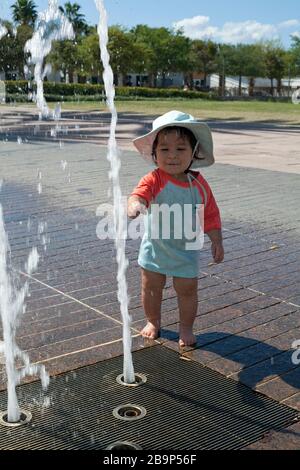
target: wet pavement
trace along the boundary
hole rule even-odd
[[[299,150],[300,142],[299,126],[273,118],[267,122],[260,120],[252,122],[243,121],[240,117],[229,116],[222,119],[208,119],[207,121],[213,133],[216,161],[220,163],[246,167],[300,174]],[[81,142],[97,143],[105,145],[109,136],[110,118],[109,113],[93,110],[79,111],[67,110],[67,104],[65,104],[61,119],[55,126],[52,122],[46,121],[40,122],[35,108],[24,105],[16,107],[7,105],[0,105],[0,140],[16,142],[18,140],[34,142],[57,141],[83,143]],[[153,120],[157,115],[144,115],[138,112],[120,112],[118,116],[117,136],[119,146],[128,150],[132,150],[132,138],[149,131]],[[195,117],[202,119],[201,102]]]
[[[43,362],[51,376],[122,354],[122,326],[117,296],[115,252],[113,240],[99,240],[95,231],[101,217],[95,213],[100,204],[111,203],[109,192],[108,165],[104,143],[81,142],[79,128],[75,139],[46,138],[42,140],[23,133],[18,145],[19,128],[12,138],[1,140],[0,163],[2,184],[1,198],[14,268],[22,279],[26,279],[24,263],[32,246],[37,246],[41,257],[37,271],[30,278],[30,296],[26,301],[26,310],[17,331],[19,346],[28,352],[32,362]],[[293,343],[300,338],[300,236],[300,176],[296,173],[269,170],[218,163],[202,172],[213,189],[222,214],[226,257],[222,265],[212,265],[208,239],[203,250],[199,284],[199,310],[195,325],[197,345],[179,352],[185,356],[238,381],[279,402],[300,410],[300,368],[293,360]],[[140,299],[139,269],[137,262],[139,240],[127,242],[127,254],[129,261],[128,282],[134,351],[146,345],[138,332],[145,322]],[[178,350],[178,313],[175,293],[170,279],[164,291],[161,344],[165,347]],[[121,182],[124,195],[128,195],[138,181],[151,168],[126,145],[123,149]],[[266,438],[265,448],[281,441],[285,448],[300,447],[299,428],[295,425],[292,439]],[[4,366],[0,364],[0,389],[5,388]],[[138,132],[138,124],[129,133]],[[53,123],[47,123],[48,128],[55,127]]]

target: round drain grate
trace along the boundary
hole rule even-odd
[[[24,425],[28,423],[32,420],[32,415],[29,411],[21,410],[20,411],[20,421],[13,423],[12,422],[8,422],[8,415],[7,411],[3,412],[0,413],[0,425],[8,427],[18,427]]]
[[[138,445],[134,443],[127,441],[118,441],[108,446],[105,450],[142,450],[142,448]]]
[[[144,417],[147,413],[145,407],[129,404],[125,405],[123,405],[116,407],[113,411],[113,415],[115,418],[127,421],[132,421],[140,419]]]
[[[117,383],[118,383],[124,386],[135,387],[139,386],[147,382],[147,377],[143,374],[139,373],[135,373],[135,382],[131,384],[125,383],[124,380],[124,376],[123,374],[119,375],[116,379]]]

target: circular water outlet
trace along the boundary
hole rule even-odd
[[[18,427],[24,425],[28,423],[32,420],[32,415],[29,411],[21,410],[20,411],[20,421],[16,422],[9,422],[8,419],[8,415],[7,411],[3,412],[0,413],[0,425],[8,427]]]
[[[134,421],[142,418],[146,416],[147,412],[145,408],[141,406],[129,404],[125,405],[123,405],[116,407],[113,411],[113,415],[115,418],[127,421]]]
[[[147,382],[147,377],[143,374],[139,373],[135,373],[135,382],[131,384],[127,383],[124,382],[124,376],[123,374],[119,375],[116,379],[117,383],[118,383],[124,386],[132,387],[136,387],[141,385]]]
[[[118,441],[114,443],[109,445],[105,450],[142,450],[142,447],[134,443],[127,441]]]

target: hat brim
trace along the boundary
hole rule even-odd
[[[179,123],[177,122],[166,124],[148,133],[133,140],[133,144],[146,161],[153,164],[152,151],[154,142],[157,135],[162,129],[175,126],[189,129],[194,135],[201,147],[201,151],[198,158],[194,160],[191,166],[191,169],[206,167],[213,165],[215,161],[213,151],[213,142],[211,132],[207,124],[197,121],[185,123],[183,122]]]

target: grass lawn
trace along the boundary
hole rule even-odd
[[[148,100],[116,101],[116,106],[119,113],[140,113],[144,115],[159,115],[164,113],[173,109],[181,110],[193,114],[196,118],[205,119],[256,122],[269,122],[281,124],[300,124],[300,105],[295,105],[291,103],[284,103],[253,101],[249,102],[230,101],[226,102],[215,101],[197,100],[171,99],[173,100],[146,99]],[[97,102],[64,102],[62,108],[63,112],[65,110],[84,112],[99,110],[100,111],[107,111],[106,103]],[[50,107],[53,108],[53,103],[50,103]]]
[[[214,119],[240,121],[251,121],[274,122],[292,124],[300,124],[300,105],[295,105],[291,103],[285,103],[263,102],[256,101],[250,102],[226,102],[199,100],[171,100],[120,101],[116,101],[117,112],[139,113],[149,115],[158,115],[174,109],[182,110],[188,112],[201,119]],[[97,109],[103,111],[107,109],[104,103],[86,103],[65,103],[62,109],[69,109],[81,111],[95,110]]]

